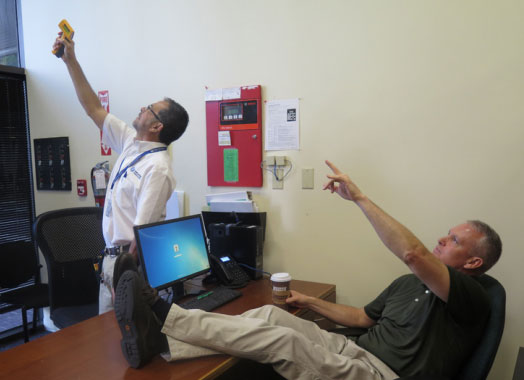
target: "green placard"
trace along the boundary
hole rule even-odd
[[[239,182],[238,167],[238,149],[224,149],[223,153],[224,165],[224,182]]]

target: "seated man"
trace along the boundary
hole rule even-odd
[[[363,308],[335,304],[293,291],[287,301],[290,305],[313,310],[341,325],[368,328],[368,332],[354,342],[341,335],[320,330],[315,323],[298,318],[274,306],[267,306],[249,311],[239,316],[230,316],[196,310],[185,310],[175,304],[167,304],[138,275],[134,262],[129,256],[120,256],[115,268],[114,282],[118,281],[115,310],[122,335],[122,350],[131,367],[139,367],[160,352],[168,361],[219,353],[224,353],[273,365],[274,369],[287,379],[393,379],[398,377],[422,374],[453,377],[479,341],[490,312],[489,300],[482,286],[476,281],[476,277],[490,268],[500,257],[502,245],[498,234],[483,222],[470,221],[451,228],[431,252],[407,229],[369,200],[349,178],[328,161],[326,162],[333,172],[324,188],[336,193],[360,207],[387,248],[406,264],[412,273],[398,278],[373,301]]]

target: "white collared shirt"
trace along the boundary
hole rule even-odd
[[[125,123],[109,113],[104,120],[103,129],[103,142],[120,154],[111,173],[108,185],[104,207],[103,230],[106,246],[128,245],[134,238],[133,226],[165,220],[167,202],[175,188],[175,180],[167,150],[148,154],[143,157],[134,165],[128,168],[125,173],[116,181],[111,191],[111,186],[119,170],[126,168],[137,156],[144,152],[157,147],[166,147],[164,143],[151,142],[136,140],[136,131]]]

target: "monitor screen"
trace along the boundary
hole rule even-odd
[[[210,268],[208,257],[208,251],[204,229],[200,215],[185,217],[134,227],[137,246],[144,275],[149,285],[160,290],[185,280],[207,272]]]

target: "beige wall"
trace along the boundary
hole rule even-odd
[[[77,102],[64,64],[49,53],[59,20],[66,17],[76,30],[77,55],[94,90],[109,89],[111,112],[131,122],[141,107],[168,95],[187,107],[192,121],[184,137],[171,148],[178,188],[187,192],[187,213],[199,213],[206,193],[230,190],[206,187],[205,87],[214,88],[262,84],[264,100],[301,98],[301,151],[278,152],[291,158],[294,168],[280,191],[267,186],[251,189],[261,209],[269,213],[264,261],[267,271],[288,271],[296,278],[336,283],[340,302],[363,306],[406,268],[382,246],[364,217],[356,207],[320,190],[327,171],[323,161],[329,158],[348,173],[371,198],[406,225],[430,248],[452,226],[472,218],[484,219],[502,234],[505,255],[492,273],[505,285],[508,295],[506,330],[490,379],[511,379],[519,345],[524,345],[522,281],[523,173],[524,76],[523,25],[524,2],[518,1],[334,1],[288,0],[155,1],[94,0],[88,1],[22,0],[32,138],[69,136],[73,179],[88,178],[92,164],[103,160],[99,154],[98,133]],[[37,213],[56,208],[93,204],[91,187],[89,199],[79,199],[74,192],[64,194],[36,192]],[[315,190],[301,190],[301,168],[315,168]]]

